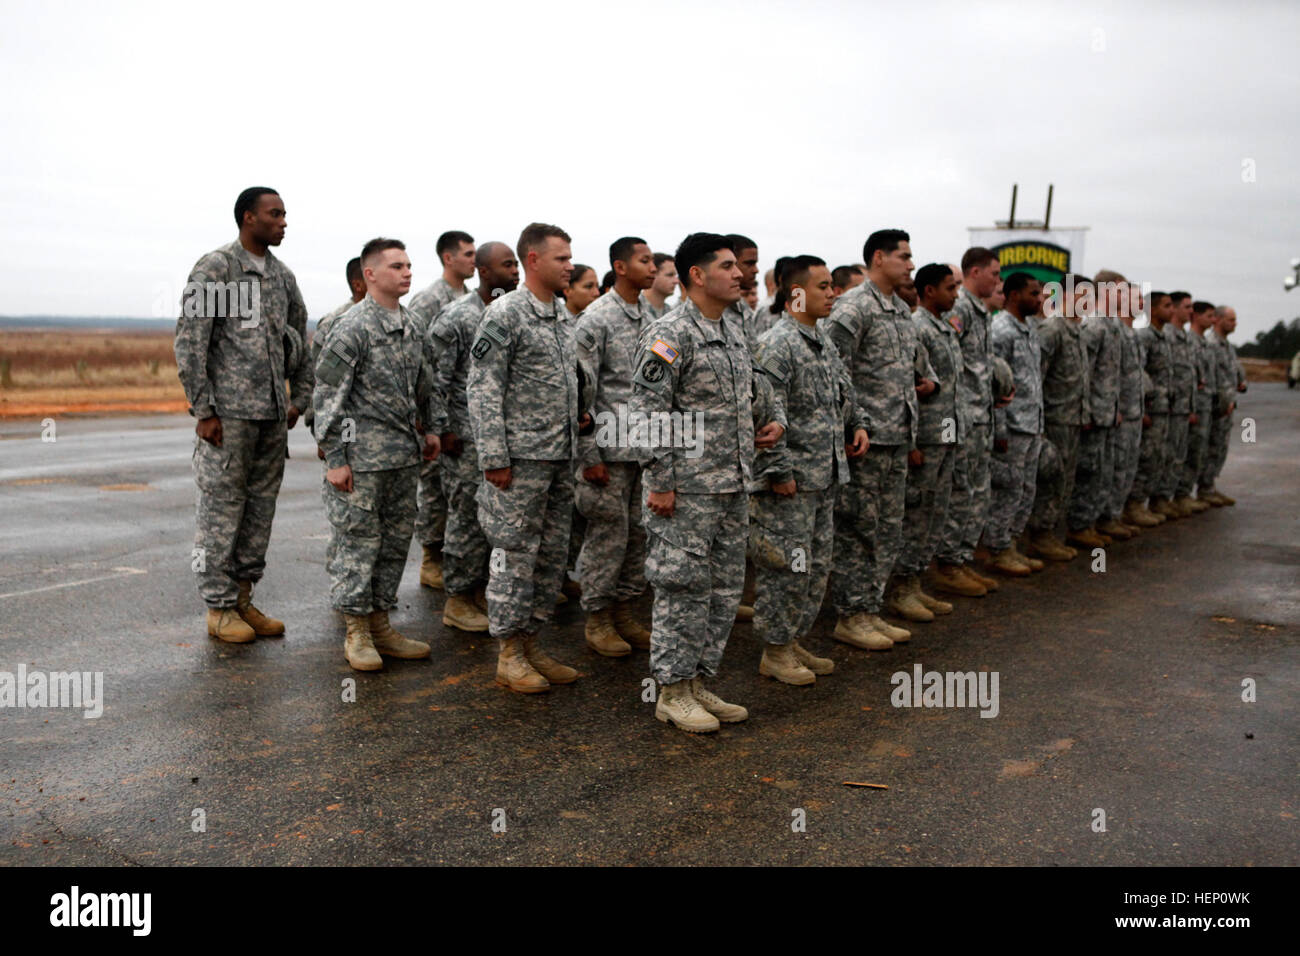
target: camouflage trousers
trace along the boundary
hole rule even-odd
[[[1079,455],[1074,488],[1067,514],[1067,526],[1072,531],[1080,531],[1092,526],[1103,517],[1109,506],[1109,497],[1113,483],[1115,427],[1094,426],[1081,432]]]
[[[508,488],[502,491],[484,479],[478,489],[479,521],[491,549],[489,560],[490,577],[486,591],[490,634],[499,639],[534,634],[552,617],[564,575],[573,505],[573,481],[570,460],[548,461],[511,459],[512,480]]]
[[[575,485],[575,501],[577,512],[587,521],[580,557],[582,594],[581,606],[587,612],[609,609],[615,604],[634,599],[645,590],[646,539],[642,518],[642,492],[641,465],[636,462],[613,461],[604,463],[609,476],[609,483],[602,487],[577,478]]]
[[[436,461],[423,461],[420,467],[418,505],[418,516],[416,524],[416,536],[421,545],[428,545],[437,549],[443,546],[448,513],[448,502],[443,488],[440,464]]]
[[[972,424],[958,449],[953,471],[953,485],[949,501],[948,513],[943,529],[937,554],[939,561],[945,564],[965,564],[973,560],[975,551],[986,522],[991,493],[989,473],[989,465],[992,446],[992,427],[990,423]]]
[[[1196,424],[1189,424],[1186,456],[1175,488],[1175,497],[1190,496],[1205,465],[1213,416],[1212,410],[1206,405],[1196,409],[1198,420]]]
[[[661,684],[670,684],[700,676],[711,677],[717,673],[740,602],[744,583],[748,509],[748,495],[740,491],[720,494],[676,494],[674,514],[667,519],[656,515],[643,504],[643,521],[647,537],[646,578],[654,587],[652,635],[650,658],[651,675]]]
[[[1073,493],[1080,446],[1081,426],[1049,422],[1045,424],[1036,482],[1035,498],[1028,525],[1032,531],[1053,534],[1057,531]]]
[[[1215,414],[1211,422],[1207,453],[1203,467],[1198,480],[1200,492],[1213,492],[1216,481],[1226,462],[1229,441],[1234,427],[1234,416]]]
[[[444,589],[448,595],[469,595],[487,581],[489,545],[479,523],[477,499],[478,489],[483,480],[482,472],[478,470],[477,453],[473,442],[462,437],[462,450],[459,456],[444,454],[437,459],[441,469],[441,487],[446,496],[447,512],[443,552]]]
[[[1140,415],[1132,420],[1125,419],[1115,428],[1114,449],[1114,473],[1109,504],[1105,516],[1115,519],[1120,519],[1134,485],[1139,464],[1143,426]]]
[[[196,437],[192,462],[197,488],[195,551],[195,566],[200,596],[209,608],[234,608],[237,602],[240,580],[258,581],[263,576],[277,496],[283,476],[287,445],[287,430],[285,421],[223,418],[221,448]]]
[[[793,497],[782,497],[768,491],[751,495],[749,502],[749,555],[755,566],[754,634],[763,643],[783,646],[806,635],[815,623],[825,598],[832,560],[834,510],[837,487],[817,491],[797,491]]]
[[[860,613],[877,614],[881,608],[884,592],[901,549],[907,475],[907,445],[872,445],[864,457],[849,461],[850,481],[839,488],[835,513],[834,551],[835,559],[831,577],[832,597],[839,617],[850,617]]]
[[[1174,498],[1182,475],[1184,462],[1186,461],[1190,426],[1187,413],[1170,414],[1166,450],[1165,469],[1155,493],[1164,498]]]
[[[903,520],[903,545],[894,571],[901,575],[918,575],[927,568],[935,556],[946,522],[953,485],[953,474],[959,446],[954,444],[919,445],[924,460],[921,466],[909,468],[905,493],[905,508]]]
[[[1167,459],[1168,451],[1168,436],[1170,417],[1169,413],[1150,413],[1151,425],[1143,429],[1141,439],[1138,468],[1130,498],[1138,502],[1144,502],[1149,498],[1159,495],[1159,488],[1168,467]]]
[[[992,551],[1000,551],[1010,546],[1014,538],[1024,531],[1032,509],[1037,487],[1036,480],[1042,435],[1010,431],[1007,435],[1007,452],[994,452],[990,465],[992,497],[985,533],[988,545]]]
[[[341,492],[323,479],[322,493],[331,530],[326,566],[331,581],[331,606],[346,614],[365,615],[378,610],[390,610],[397,606],[397,593],[406,563],[417,513],[416,494],[420,466],[414,464],[403,468],[353,472],[353,491]]]

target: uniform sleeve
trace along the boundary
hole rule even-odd
[[[470,352],[471,359],[467,379],[467,404],[474,440],[477,446],[480,468],[485,471],[509,467],[511,463],[504,416],[504,401],[514,349],[513,332],[503,311],[490,308],[483,318]]]
[[[442,393],[435,385],[434,373],[421,349],[421,359],[416,386],[417,406],[426,432],[440,436],[449,429],[447,406]]]
[[[314,432],[318,444],[324,452],[326,466],[332,469],[348,464],[347,446],[355,436],[356,421],[348,419],[349,398],[356,371],[365,354],[365,337],[358,323],[350,321],[345,324],[338,323],[332,328],[328,343],[322,348],[314,373],[315,387],[313,392]]]
[[[834,345],[851,381],[853,380],[853,370],[856,350],[865,330],[864,321],[860,312],[841,300],[833,309],[830,316],[822,320],[827,334]],[[860,404],[859,409],[863,416],[864,426],[870,435],[874,430],[874,424],[870,419],[865,406]]]
[[[665,328],[658,328],[654,342],[662,341],[668,348],[662,352],[676,351],[676,357],[670,361],[643,345],[637,352],[636,371],[633,376],[630,415],[635,415],[639,421],[668,421],[683,371],[693,359],[693,354],[674,333]],[[642,463],[644,467],[643,484],[648,492],[662,493],[676,490],[676,484],[672,442],[664,439],[659,445],[641,449]]]
[[[216,414],[214,390],[207,371],[207,360],[213,329],[213,317],[206,315],[206,298],[203,294],[193,295],[190,290],[202,290],[207,282],[225,279],[225,259],[219,252],[202,257],[195,265],[188,278],[175,333],[174,348],[180,380],[188,401],[190,413],[197,419],[209,418]]]
[[[1040,341],[1040,374],[1045,378],[1059,350],[1060,336],[1054,326],[1047,326],[1041,330]]]
[[[778,342],[760,341],[755,352],[756,388],[764,384],[770,392],[768,406],[775,406],[779,399],[782,408],[788,407],[790,381],[794,373],[794,365],[788,347]],[[761,449],[756,452],[754,464],[754,479],[765,483],[780,484],[793,480],[793,462],[784,436],[773,449]],[[771,416],[756,415],[757,418],[767,417],[770,422]],[[755,401],[755,409],[759,409],[759,403]]]
[[[289,386],[289,400],[291,405],[301,411],[310,406],[313,400],[314,370],[312,363],[302,361],[290,377]],[[290,275],[288,286],[288,312],[286,320],[287,324],[296,331],[303,342],[307,342],[307,310],[295,278]]]
[[[451,391],[455,368],[459,361],[462,342],[453,318],[444,313],[430,325],[427,337],[433,362],[431,369],[432,386],[449,406],[451,402]]]
[[[605,327],[586,312],[577,321],[574,332],[574,342],[579,364],[592,386],[593,394],[586,396],[589,405],[594,407],[599,397],[600,377],[606,346],[606,332]],[[579,468],[584,470],[602,463],[603,457],[597,438],[601,430],[593,427],[587,434],[579,434],[578,447]]]

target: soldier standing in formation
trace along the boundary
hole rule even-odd
[[[1244,393],[1247,389],[1246,376],[1228,337],[1236,328],[1236,311],[1227,305],[1215,309],[1214,326],[1206,335],[1215,359],[1217,389],[1215,395],[1213,417],[1206,460],[1198,481],[1198,498],[1215,506],[1234,505],[1236,500],[1215,490],[1216,480],[1226,461],[1228,440],[1233,426],[1233,416],[1236,406],[1236,393]]]
[[[1164,329],[1170,348],[1171,379],[1170,412],[1166,465],[1159,489],[1159,496],[1152,506],[1152,510],[1169,518],[1184,517],[1192,513],[1174,503],[1187,455],[1190,427],[1196,423],[1194,400],[1196,389],[1196,370],[1191,351],[1191,344],[1184,329],[1192,314],[1192,298],[1190,293],[1179,291],[1171,294],[1173,307],[1169,322]]]
[[[1170,296],[1163,292],[1151,292],[1147,304],[1148,324],[1137,331],[1137,338],[1147,383],[1144,399],[1144,413],[1138,469],[1129,498],[1125,520],[1140,527],[1154,527],[1168,520],[1166,516],[1155,512],[1147,505],[1148,500],[1155,502],[1168,465],[1168,439],[1172,382],[1172,358],[1169,340],[1164,331],[1172,313],[1173,304]]]
[[[1196,421],[1189,426],[1188,451],[1177,486],[1174,502],[1175,507],[1198,513],[1213,507],[1207,502],[1198,500],[1191,495],[1205,466],[1218,385],[1217,380],[1218,364],[1212,347],[1205,338],[1205,332],[1213,325],[1215,307],[1209,302],[1195,301],[1192,308],[1192,316],[1188,329],[1188,337],[1196,378],[1196,390],[1192,400]]]
[[[1118,405],[1120,421],[1115,431],[1115,465],[1107,511],[1109,522],[1135,536],[1143,525],[1126,521],[1125,514],[1130,492],[1134,485],[1140,458],[1142,429],[1150,423],[1145,414],[1143,361],[1137,335],[1133,328],[1135,310],[1127,280],[1117,273],[1101,272],[1099,282],[1110,282],[1111,293],[1107,295],[1110,316],[1120,332],[1121,355]]]

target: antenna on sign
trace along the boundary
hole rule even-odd
[[[1013,184],[1009,219],[1008,224],[1008,228],[1015,228],[1015,213],[1018,189],[1018,184]]]
[[[1050,227],[1050,219],[1052,204],[1054,185],[1049,184],[1048,190],[1044,224],[1043,228],[1046,232]]]

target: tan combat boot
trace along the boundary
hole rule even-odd
[[[470,597],[466,595],[452,594],[445,601],[442,619],[443,624],[463,631],[481,633],[489,630],[489,620]]]
[[[839,618],[833,633],[834,639],[853,646],[869,650],[887,650],[894,646],[893,640],[876,630],[867,623],[865,614],[858,614],[848,618]]]
[[[570,598],[577,599],[581,598],[582,590],[580,582],[571,579],[566,572],[561,588],[561,592]]]
[[[997,579],[981,573],[971,564],[965,564],[960,569],[961,572],[967,579],[979,584],[985,588],[987,592],[995,592],[1000,590],[1000,583]]]
[[[949,602],[940,599],[925,592],[918,576],[913,592],[913,596],[932,612],[936,615],[944,615],[952,613],[953,605]]]
[[[1064,562],[1073,559],[1077,553],[1056,541],[1053,535],[1043,530],[1030,535],[1028,546],[1029,551],[1048,560]]]
[[[816,675],[799,661],[790,645],[781,645],[767,644],[764,648],[759,666],[760,675],[773,678],[781,682],[797,686],[809,685],[815,683]]]
[[[539,647],[535,636],[528,636],[523,638],[524,655],[533,668],[550,684],[566,684],[574,682],[580,675],[576,669],[562,664],[550,657]]]
[[[742,604],[738,606],[736,617],[736,621],[741,623],[752,622],[754,615],[754,608],[750,605]]]
[[[1145,528],[1156,527],[1161,521],[1147,513],[1140,502],[1131,499],[1127,502],[1122,519],[1125,524]]]
[[[430,656],[431,648],[427,643],[407,638],[391,626],[388,611],[373,611],[369,616],[370,633],[373,646],[380,655],[409,660],[422,659]]]
[[[1166,523],[1170,519],[1165,515],[1154,511],[1149,503],[1143,503],[1141,509],[1144,515],[1156,521],[1158,525]]]
[[[210,607],[207,612],[207,627],[208,635],[229,643],[247,643],[255,640],[257,635],[253,628],[243,620],[236,608],[215,609]]]
[[[265,615],[251,603],[253,581],[240,581],[239,586],[239,594],[236,607],[240,618],[253,629],[259,637],[282,636],[286,630],[283,622]]]
[[[1224,503],[1221,496],[1212,491],[1208,491],[1198,490],[1197,496],[1197,500],[1205,502],[1214,507],[1223,507]]]
[[[896,578],[887,603],[890,610],[894,613],[910,621],[926,623],[934,620],[934,613],[914,596],[912,584],[916,579],[911,576]],[[916,588],[919,590],[919,581]]]
[[[990,563],[990,567],[997,572],[1010,576],[1021,577],[1029,576],[1032,572],[1030,566],[1021,562],[1011,547],[1007,547],[997,552]]]
[[[834,672],[834,662],[828,658],[819,657],[808,651],[796,639],[791,645],[795,656],[805,667],[816,675],[825,675]]]
[[[748,710],[743,706],[726,702],[704,686],[701,678],[697,677],[690,681],[691,694],[697,703],[721,722],[732,723],[744,721],[748,716]]]
[[[1236,502],[1235,499],[1220,492],[1215,491],[1215,495],[1222,501],[1223,506],[1235,506]]]
[[[932,574],[933,585],[939,592],[969,597],[983,597],[988,593],[987,589],[980,583],[964,575],[961,567],[956,565],[938,564]]]
[[[1170,507],[1177,512],[1180,517],[1188,517],[1198,512],[1191,506],[1191,499],[1184,495],[1173,499],[1170,503]]]
[[[1097,533],[1122,541],[1128,540],[1134,536],[1129,529],[1114,518],[1109,518],[1096,524]]]
[[[1181,511],[1173,506],[1170,499],[1161,497],[1151,498],[1150,510],[1168,520],[1170,520],[1182,517]]]
[[[1018,544],[1014,538],[1011,544],[1011,548],[1015,557],[1023,564],[1027,565],[1033,572],[1039,572],[1043,570],[1045,566],[1045,562],[1037,558],[1028,556],[1019,549]]]
[[[419,574],[420,584],[426,587],[441,589],[444,585],[441,553],[430,545],[423,545],[423,556]]]
[[[694,697],[691,690],[691,683],[683,680],[673,684],[661,685],[656,703],[655,716],[661,722],[670,723],[680,729],[692,733],[704,733],[717,731],[720,726],[719,720],[706,710]]]
[[[1201,500],[1197,497],[1188,496],[1187,500],[1188,506],[1193,509],[1196,513],[1201,513],[1209,510],[1213,507],[1210,502]]]
[[[550,684],[531,664],[525,654],[522,637],[516,636],[500,640],[500,646],[495,681],[515,691],[522,693],[540,693],[550,689]]]
[[[612,610],[612,618],[615,629],[623,640],[630,645],[636,648],[645,650],[650,648],[652,635],[650,630],[643,626],[638,619],[631,602],[621,602],[616,604]]]
[[[865,623],[874,630],[884,635],[896,643],[902,643],[910,640],[911,634],[909,630],[890,624],[877,615],[867,615]]]
[[[613,623],[612,613],[608,608],[588,613],[585,628],[585,637],[587,645],[603,656],[612,657],[622,657],[631,653],[631,646],[621,638]]]
[[[353,615],[344,613],[344,618],[346,623],[345,656],[352,668],[359,671],[375,671],[383,669],[382,659],[374,646],[370,630],[369,617],[364,615]]]
[[[1104,546],[1104,542],[1093,528],[1089,527],[1078,531],[1069,531],[1067,535],[1067,542],[1076,544],[1088,549]]]

